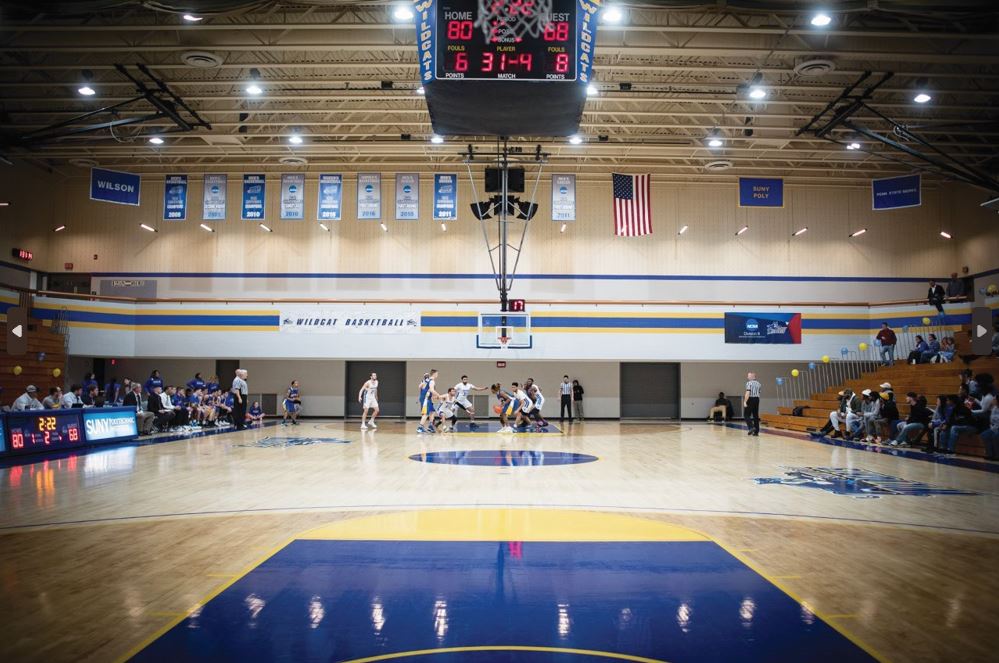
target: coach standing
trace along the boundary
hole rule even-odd
[[[572,387],[568,375],[563,375],[563,381],[560,385],[560,422],[564,422],[567,412],[571,423],[572,419]]]
[[[756,378],[756,374],[752,372],[747,374],[746,387],[744,397],[744,419],[748,427],[748,435],[758,436],[760,424],[759,412],[760,396],[762,385]]]
[[[246,401],[248,393],[248,386],[246,380],[248,373],[245,369],[237,369],[235,372],[235,377],[232,383],[231,391],[234,398],[232,416],[237,431],[245,429]]]

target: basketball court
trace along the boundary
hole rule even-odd
[[[710,3],[535,0],[113,2],[90,0],[43,8],[15,0],[0,11],[0,389],[0,659],[6,661],[641,662],[994,661],[999,639],[999,465],[992,441],[999,436],[999,216],[999,14],[991,2]]]

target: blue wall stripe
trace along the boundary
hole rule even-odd
[[[65,310],[66,319],[72,322],[82,322],[123,325],[140,327],[146,326],[266,326],[279,327],[280,319],[278,315],[215,315],[211,314],[201,315],[194,314],[186,315],[141,315]],[[38,319],[54,319],[61,312],[53,309],[33,309],[32,316]]]

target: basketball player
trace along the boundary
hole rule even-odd
[[[362,407],[362,420],[360,430],[367,430],[369,426],[373,429],[378,429],[375,420],[379,412],[377,397],[378,381],[376,373],[371,373],[368,381],[365,382],[359,393],[358,400]],[[371,412],[370,419],[366,425],[365,420],[370,409]]]
[[[532,398],[535,406],[532,412],[536,426],[539,431],[549,425],[541,414],[545,399],[538,385],[532,384],[527,394]]]
[[[512,414],[517,411],[517,405],[515,400],[511,394],[503,389],[500,383],[496,383],[491,386],[491,391],[497,398],[499,402],[497,409],[500,419],[501,427],[498,432],[503,433],[511,433],[515,431],[508,424],[508,417]]]
[[[282,425],[287,425],[290,417],[291,424],[298,425],[297,419],[301,405],[299,383],[297,380],[293,380],[287,390],[286,397],[283,402],[284,414]]]
[[[469,427],[472,429],[479,428],[474,419],[475,413],[474,408],[469,398],[470,391],[485,391],[489,388],[481,387],[481,388],[469,383],[467,375],[462,375],[460,382],[455,385],[454,389],[456,393],[456,405],[466,412],[469,417]]]
[[[442,399],[438,409],[438,416],[439,424],[442,432],[452,432],[455,427],[457,419],[457,410],[458,404],[456,398],[457,389],[452,387]]]
[[[532,417],[531,414],[535,406],[533,401],[529,396],[525,388],[513,382],[514,393],[514,397],[518,402],[520,406],[517,412],[515,428],[519,429],[528,427]]]
[[[419,386],[419,393],[421,417],[417,432],[420,433],[429,432],[434,433],[436,431],[432,423],[434,410],[434,399],[440,399],[440,395],[435,390],[435,385],[438,372],[436,369],[431,369],[430,373],[426,373]],[[430,421],[428,424],[428,417]]]

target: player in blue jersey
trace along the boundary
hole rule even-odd
[[[187,387],[191,388],[193,390],[203,389],[206,387],[206,383],[202,377],[202,375],[200,372],[196,372],[193,378],[187,383]]]
[[[248,420],[251,425],[262,423],[264,415],[261,407],[259,401],[254,401],[248,412]]]
[[[438,373],[436,369],[431,369],[429,373],[424,374],[424,378],[419,385],[419,398],[421,418],[417,431],[419,433],[430,432],[432,433],[436,431],[432,424],[434,409],[434,399],[440,399],[440,395],[435,391],[436,380]]]
[[[153,389],[157,387],[163,388],[164,386],[159,370],[153,370],[144,385],[145,391],[149,394],[153,393]]]
[[[289,417],[291,425],[299,425],[297,420],[301,407],[300,392],[299,381],[293,380],[287,390],[283,405],[284,414],[282,424],[286,426],[289,422]]]
[[[496,409],[500,419],[501,427],[498,432],[503,433],[510,433],[514,432],[513,428],[509,426],[509,417],[518,411],[519,405],[513,395],[509,392],[503,389],[501,383],[496,383],[491,386],[491,392],[497,397],[499,404]],[[516,382],[512,388],[516,389]]]

